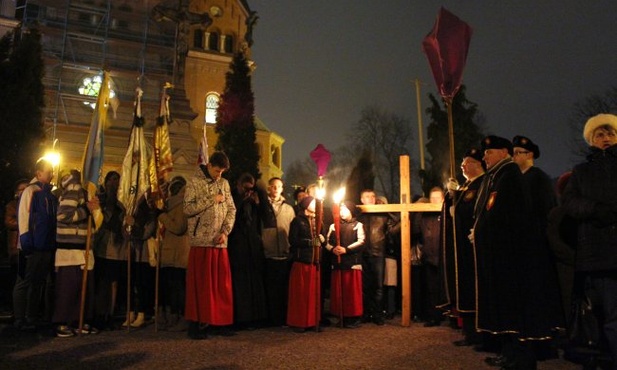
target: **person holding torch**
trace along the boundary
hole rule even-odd
[[[336,256],[332,261],[332,273],[330,293],[330,310],[333,315],[340,317],[342,326],[350,329],[359,327],[360,319],[363,313],[362,294],[362,250],[365,239],[364,227],[356,219],[357,208],[353,202],[347,201],[341,204],[336,199],[333,205],[334,224],[329,227],[326,249]]]
[[[320,296],[320,274],[318,268],[319,262],[315,247],[322,248],[325,238],[317,232],[315,216],[315,199],[307,195],[299,204],[301,213],[292,220],[289,231],[290,257],[293,262],[290,274],[288,300],[287,323],[295,333],[303,333],[308,329],[314,327],[319,331],[319,320],[321,313]]]

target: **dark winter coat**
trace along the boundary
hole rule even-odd
[[[289,233],[290,255],[292,261],[308,264],[316,263],[313,244],[317,235],[313,229],[314,219],[309,220],[309,217],[303,214],[300,214],[292,220]]]
[[[509,159],[504,159],[489,170],[482,181],[475,210],[474,239],[475,254],[477,259],[477,329],[497,333],[516,333],[522,338],[545,338],[551,336],[551,329],[562,325],[563,319],[559,303],[557,280],[550,258],[548,247],[534,224],[528,195],[523,184],[523,176],[518,166]]]
[[[362,223],[364,227],[365,237],[365,242],[363,252],[364,256],[379,257],[384,257],[388,240],[388,234],[393,230],[396,225],[396,221],[388,214],[367,214],[369,213],[358,216],[358,221]]]
[[[581,271],[617,270],[617,144],[605,150],[592,147],[586,162],[578,165],[574,168],[570,179],[562,197],[564,206],[569,214],[578,221],[578,237],[576,263],[576,270]]]
[[[472,245],[468,236],[474,224],[473,211],[477,199],[478,191],[484,175],[482,175],[469,183],[465,183],[463,189],[455,194],[454,199],[448,195],[445,200],[443,216],[445,216],[446,237],[442,241],[444,260],[444,267],[446,286],[446,291],[450,304],[454,305],[459,312],[475,312],[476,299],[475,281],[476,277],[476,263]],[[454,206],[454,219],[450,214],[450,206]]]

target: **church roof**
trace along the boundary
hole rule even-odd
[[[261,131],[271,132],[271,131],[265,124],[261,119],[256,116],[254,118],[254,122],[255,128],[256,130]]]

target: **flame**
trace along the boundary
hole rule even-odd
[[[333,194],[333,200],[335,204],[340,204],[343,199],[344,199],[345,193],[345,188],[343,187],[339,189]]]

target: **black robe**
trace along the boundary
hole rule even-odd
[[[268,316],[264,280],[265,256],[260,231],[265,219],[269,214],[269,204],[266,194],[257,189],[260,201],[258,205],[251,197],[243,197],[234,192],[234,201],[237,211],[234,226],[229,236],[228,251],[232,280],[234,312],[234,324],[240,324],[258,323],[261,321],[266,320]]]
[[[475,254],[477,259],[477,326],[479,330],[495,333],[515,333],[521,338],[533,339],[548,338],[551,334],[551,329],[562,325],[557,284],[547,247],[532,216],[528,193],[523,186],[523,176],[518,166],[508,158],[494,165],[485,176],[481,186],[475,210],[474,241]]]
[[[468,237],[474,223],[473,213],[479,190],[484,174],[469,183],[465,183],[460,191],[456,192],[454,198],[447,196],[444,205],[443,213],[445,221],[444,225],[445,231],[442,241],[443,251],[443,268],[445,277],[447,301],[445,305],[455,309],[459,312],[476,312],[476,290],[475,286],[476,272],[475,265],[476,263],[472,244]],[[454,219],[450,214],[450,206],[454,206]]]

